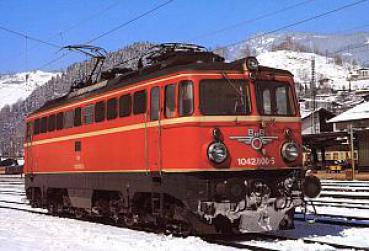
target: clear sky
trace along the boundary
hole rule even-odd
[[[211,48],[222,46],[245,39],[256,33],[266,32],[351,3],[359,0],[211,0],[175,0],[169,4],[146,16],[100,39],[96,40],[93,44],[112,51],[138,41],[163,42],[189,42],[198,43]],[[0,26],[58,45],[78,44],[85,43],[103,33],[138,16],[147,11],[168,1],[168,0],[71,0],[0,0]],[[36,69],[61,55],[57,48],[28,40],[10,33],[0,30],[0,73],[15,72]],[[369,0],[358,5],[338,12],[325,17],[290,28],[285,31],[295,31],[327,33],[365,31],[369,31]],[[60,69],[73,62],[84,60],[83,56],[71,54],[66,57],[43,69],[48,70]],[[289,7],[289,9],[253,22],[246,21],[257,18]],[[229,28],[221,32],[214,32],[219,30],[243,22],[243,24]]]

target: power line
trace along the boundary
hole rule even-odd
[[[0,29],[7,32],[18,36],[23,38],[37,42],[43,44],[47,45],[54,48],[58,48],[59,49],[63,47],[61,46],[51,42],[45,41],[41,39],[31,36],[28,35],[24,33],[10,29],[3,26],[0,26]]]
[[[369,1],[367,0],[361,0],[350,4],[342,6],[338,8],[322,13],[318,15],[307,18],[290,24],[283,26],[267,32],[261,34],[248,39],[232,43],[229,44],[222,47],[216,48],[219,49],[223,49],[236,45],[252,40],[258,38],[289,28],[308,22],[314,20],[318,19],[331,14],[360,4]]]
[[[100,16],[105,13],[112,9],[113,8],[123,3],[119,0],[112,4],[89,16],[84,19],[81,20],[77,23],[73,25],[61,32],[58,33],[64,33],[64,34],[71,31],[72,30],[95,18],[96,16]]]
[[[292,9],[306,4],[316,0],[307,0],[305,1],[299,2],[299,3],[287,6],[276,11],[269,12],[263,15],[258,16],[254,18],[247,19],[232,25],[225,27],[222,28],[215,31],[200,35],[189,40],[191,41],[195,41],[201,39],[201,38],[210,37],[238,27],[247,24],[256,22],[275,15],[279,14]]]
[[[144,17],[169,4],[175,0],[169,0],[139,15],[119,25],[108,31],[101,34],[85,43],[85,44],[89,44],[97,40],[114,32],[128,25],[129,24],[134,22]],[[55,63],[66,56],[70,54],[68,53],[66,53],[42,65],[41,67],[37,67],[37,69],[38,69],[46,67]]]
[[[365,47],[369,47],[369,43],[368,42],[366,43],[354,46],[347,46],[347,47],[336,51],[329,54],[332,55],[337,54],[341,52],[353,50]]]
[[[101,15],[105,13],[118,5],[122,3],[122,2],[118,0],[112,4],[106,7],[92,15],[81,20],[75,24],[67,28],[62,31],[48,37],[47,40],[49,40],[55,37],[60,35],[61,36],[82,25],[97,16]],[[16,57],[19,57],[25,54],[27,52],[23,51],[15,55],[7,57],[5,60]],[[38,48],[38,46],[34,46],[30,48],[28,48],[28,53],[36,48]],[[62,41],[62,46],[58,48],[60,48],[63,46],[63,42]]]
[[[130,20],[119,25],[108,31],[101,34],[87,42],[87,44],[91,43],[97,40],[114,32],[126,26],[131,23],[136,21],[144,17],[169,4],[175,0],[170,0],[168,1],[167,1],[162,4],[158,5],[158,6],[143,13]]]

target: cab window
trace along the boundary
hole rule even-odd
[[[257,93],[257,99],[259,113],[263,115],[289,116],[293,116],[296,112],[292,92],[289,84],[287,83],[275,81],[257,81],[255,82]]]
[[[175,100],[176,84],[170,84],[165,87],[165,117],[170,118],[174,117],[175,115]]]
[[[189,80],[184,80],[186,81],[181,81],[179,85],[178,105],[178,112],[179,116],[188,116],[192,115],[194,109],[193,108],[193,82]]]

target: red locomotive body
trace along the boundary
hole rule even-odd
[[[137,224],[152,224],[174,229],[182,229],[180,233],[253,232],[292,228],[294,208],[302,203],[303,179],[300,119],[294,87],[293,76],[287,71],[258,66],[255,57],[225,64],[220,57],[210,53],[191,49],[190,52],[174,52],[171,57],[147,68],[114,77],[74,91],[63,97],[47,103],[27,118],[27,141],[25,145],[26,160],[25,165],[27,195],[34,206],[48,208],[51,213],[71,213],[78,217],[89,215],[109,217],[130,226]],[[206,59],[199,63],[198,57]],[[167,64],[171,60],[178,63]]]

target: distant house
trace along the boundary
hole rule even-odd
[[[333,118],[328,121],[329,123],[333,123],[333,128],[335,132],[343,132],[348,130],[351,125],[354,131],[358,147],[358,154],[359,152],[358,160],[359,170],[369,170],[369,102],[364,102],[341,114]]]
[[[353,81],[358,80],[368,80],[369,78],[369,68],[361,68],[354,70],[351,74],[350,72],[349,80]]]
[[[358,130],[367,129],[369,129],[369,102],[364,102],[348,110],[333,118],[328,121],[329,123],[333,123],[333,127],[334,131],[346,131],[349,125],[352,125],[352,127]]]
[[[333,124],[329,123],[327,123],[328,120],[333,118],[336,115],[324,108],[319,108],[313,112],[308,114],[303,117],[302,118],[302,133],[303,135],[310,134],[318,134],[324,132],[329,132],[333,131]]]

